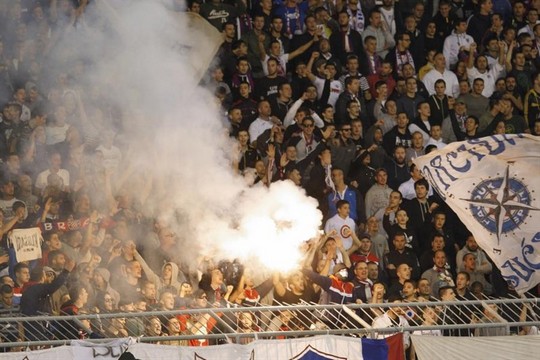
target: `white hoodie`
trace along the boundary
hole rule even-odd
[[[469,35],[465,33],[460,34],[456,34],[454,29],[451,35],[446,38],[444,42],[443,51],[446,61],[446,65],[447,69],[454,65],[458,62],[458,56],[461,46],[468,50],[470,45],[474,43],[474,39]]]

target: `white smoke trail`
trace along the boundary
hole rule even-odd
[[[183,240],[184,261],[195,259],[195,251],[210,252],[217,248],[220,258],[258,258],[264,266],[272,268],[291,268],[300,256],[298,248],[301,242],[316,236],[322,217],[316,206],[316,201],[305,196],[304,192],[287,182],[273,184],[270,188],[247,188],[244,181],[232,173],[230,156],[232,145],[211,94],[198,86],[191,64],[190,52],[178,52],[177,41],[205,46],[205,38],[191,31],[157,1],[132,1],[117,13],[117,36],[107,31],[99,32],[83,41],[76,31],[64,40],[73,45],[79,57],[82,53],[94,65],[88,80],[106,88],[107,95],[122,106],[128,142],[130,150],[129,159],[137,170],[134,176],[152,180],[153,186],[150,198],[144,206],[148,213],[156,216],[171,215],[170,208],[181,217],[176,219],[177,232]],[[132,192],[136,194],[141,190],[133,187]]]

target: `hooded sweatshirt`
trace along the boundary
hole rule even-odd
[[[179,269],[178,265],[172,262],[166,262],[162,267],[162,272],[166,265],[170,265],[172,269],[172,275],[170,284],[166,284],[164,279],[160,276],[154,273],[143,258],[137,252],[134,257],[141,265],[146,276],[148,280],[152,282],[156,285],[156,289],[158,294],[167,289],[173,290],[176,295],[180,288],[182,283],[186,280],[185,276]],[[179,281],[179,276],[181,277]]]

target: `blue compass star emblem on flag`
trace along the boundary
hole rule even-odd
[[[523,182],[515,177],[511,177],[509,171],[508,165],[504,176],[485,180],[481,182],[472,190],[470,199],[461,199],[470,203],[470,210],[473,217],[486,229],[491,233],[497,235],[498,245],[500,241],[502,235],[517,229],[527,220],[530,211],[538,211],[540,209],[532,206],[531,205],[533,198],[531,193]]]

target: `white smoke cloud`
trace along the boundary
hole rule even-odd
[[[269,189],[261,187],[248,188],[244,180],[233,173],[231,166],[232,143],[220,118],[212,94],[198,86],[198,79],[194,73],[192,54],[189,49],[178,47],[178,43],[205,46],[206,38],[192,31],[158,1],[132,1],[116,13],[109,13],[105,16],[116,21],[115,30],[100,31],[81,39],[79,30],[72,32],[63,41],[74,56],[85,56],[93,65],[87,80],[103,88],[107,96],[122,107],[126,133],[123,140],[129,144],[129,160],[135,168],[135,183],[144,183],[151,179],[153,186],[149,200],[144,206],[148,215],[169,215],[169,220],[176,220],[176,231],[184,241],[183,252],[185,261],[194,260],[197,247],[203,251],[219,250],[221,258],[258,258],[264,266],[272,268],[289,268],[299,257],[298,244],[317,235],[322,216],[316,208],[316,201],[305,196],[304,192],[289,182],[275,183]],[[129,189],[136,195],[140,192],[140,188]],[[181,217],[174,217],[172,210]]]

